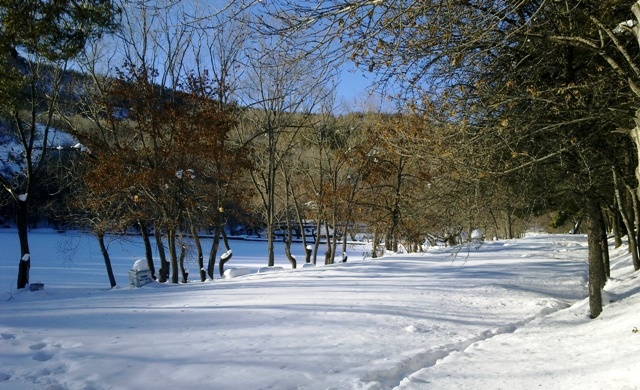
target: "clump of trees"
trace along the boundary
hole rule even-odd
[[[600,291],[608,275],[604,213],[626,215],[631,251],[636,252],[637,219],[633,222],[638,196],[638,127],[637,110],[639,93],[638,48],[640,3],[607,1],[503,2],[382,2],[360,1],[348,2],[327,0],[308,8],[284,1],[273,13],[283,16],[277,31],[306,31],[317,41],[330,46],[339,42],[364,69],[378,74],[383,82],[393,86],[399,103],[410,113],[429,117],[441,123],[442,137],[424,139],[413,144],[414,154],[429,151],[438,146],[437,160],[456,149],[457,157],[449,159],[451,184],[463,191],[452,198],[467,212],[506,218],[510,227],[513,220],[555,209],[579,209],[586,219],[590,245],[590,300],[592,317],[601,312]]]
[[[591,316],[596,317],[602,309],[601,292],[609,273],[606,233],[627,234],[636,270],[640,268],[638,245],[640,238],[638,139],[640,3],[622,4],[614,1],[494,2],[430,2],[325,0],[311,6],[291,0],[265,4],[233,2],[218,10],[180,2],[129,2],[121,10],[106,2],[82,2],[92,11],[85,14],[63,8],[33,0],[33,10],[21,15],[0,1],[3,121],[7,134],[14,134],[26,151],[20,172],[1,176],[5,196],[15,204],[23,254],[28,254],[26,231],[29,197],[34,195],[35,183],[46,183],[45,177],[56,176],[60,202],[51,215],[64,214],[67,222],[92,229],[104,249],[104,234],[136,225],[145,239],[148,264],[155,274],[150,231],[154,233],[160,262],[159,281],[187,282],[183,236],[194,241],[200,279],[213,278],[221,240],[225,250],[219,273],[232,253],[226,234],[225,221],[251,215],[252,222],[266,229],[268,265],[274,265],[274,230],[284,226],[287,257],[294,269],[298,265],[290,250],[296,229],[312,252],[305,261],[314,262],[323,251],[325,264],[334,262],[346,248],[348,237],[363,228],[373,237],[374,257],[388,250],[421,250],[424,241],[459,244],[478,228],[491,237],[515,238],[543,215],[554,215],[554,229],[569,222],[588,231]],[[350,114],[335,114],[336,65],[347,58],[376,77],[380,93],[389,97],[396,110],[373,112],[349,108]],[[66,165],[80,181],[61,174],[47,158],[47,133],[54,124],[74,134],[92,153],[73,153]],[[73,59],[82,85],[71,94],[65,66]],[[210,230],[214,237],[207,264],[198,232]],[[19,289],[28,283],[28,261],[20,262]],[[15,23],[46,14],[32,31]],[[69,36],[68,20],[76,21],[86,36]],[[309,238],[301,227],[314,220],[316,236]],[[94,40],[104,32],[116,32],[107,43]],[[326,239],[326,248],[321,248],[321,232],[339,232]],[[103,250],[106,266],[110,269],[107,249]]]

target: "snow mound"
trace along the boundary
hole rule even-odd
[[[134,271],[144,271],[149,270],[148,264],[147,264],[146,260],[142,259],[139,259],[135,261],[133,266],[132,269]]]
[[[227,279],[246,275],[251,273],[252,272],[250,268],[228,268],[230,269],[226,269],[223,275],[223,278]]]
[[[278,272],[284,271],[284,268],[279,266],[276,266],[272,267],[263,267],[258,270],[258,273]]]

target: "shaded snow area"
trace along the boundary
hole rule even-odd
[[[16,231],[0,231],[0,389],[371,389],[640,389],[640,284],[625,248],[612,249],[612,277],[606,287],[604,312],[595,320],[588,319],[586,237],[569,235],[531,235],[519,240],[487,242],[478,248],[465,246],[454,255],[450,247],[413,255],[397,254],[378,259],[362,258],[370,248],[357,245],[349,247],[349,262],[292,269],[284,257],[283,247],[277,246],[276,272],[256,272],[266,265],[265,243],[233,241],[230,268],[246,270],[237,277],[176,285],[152,283],[136,289],[128,286],[127,272],[144,254],[143,246],[136,237],[109,243],[118,286],[110,291],[98,249],[91,237],[78,233],[31,232],[32,254],[31,281],[45,283],[43,291],[14,290],[19,252]],[[190,278],[197,277],[197,267],[192,263]],[[300,243],[297,256],[305,258]]]

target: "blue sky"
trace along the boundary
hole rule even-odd
[[[352,64],[347,63],[343,67],[337,89],[338,101],[343,100],[347,103],[351,103],[355,100],[360,100],[366,97],[367,91],[366,91],[370,86],[372,82],[371,76],[364,73],[358,69]]]
[[[389,112],[395,110],[392,103],[387,98],[376,92],[372,93],[372,86],[376,79],[376,74],[357,69],[353,63],[347,63],[342,66],[340,79],[337,86],[337,92],[336,105],[338,106],[337,113],[342,113],[352,111],[368,111],[372,110]]]

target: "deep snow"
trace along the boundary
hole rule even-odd
[[[76,232],[59,233],[41,230],[31,231],[32,258],[31,281],[45,283],[44,291],[14,290],[19,250],[15,230],[1,230],[0,243],[0,389],[392,389],[640,389],[640,284],[625,247],[612,250],[613,275],[606,288],[606,306],[599,319],[589,320],[586,296],[586,236],[533,234],[519,240],[486,242],[481,247],[465,246],[453,257],[451,248],[434,249],[424,254],[396,254],[377,259],[363,258],[370,248],[357,245],[349,248],[349,262],[291,270],[279,245],[277,266],[285,268],[283,272],[256,273],[266,262],[263,242],[232,241],[233,256],[228,267],[248,267],[252,274],[229,279],[174,285],[153,283],[137,289],[128,286],[127,272],[144,253],[137,237],[120,237],[109,244],[119,287],[109,290],[102,260],[92,237]],[[302,245],[296,245],[298,261],[303,262]],[[191,265],[191,278],[197,277],[197,266]]]

